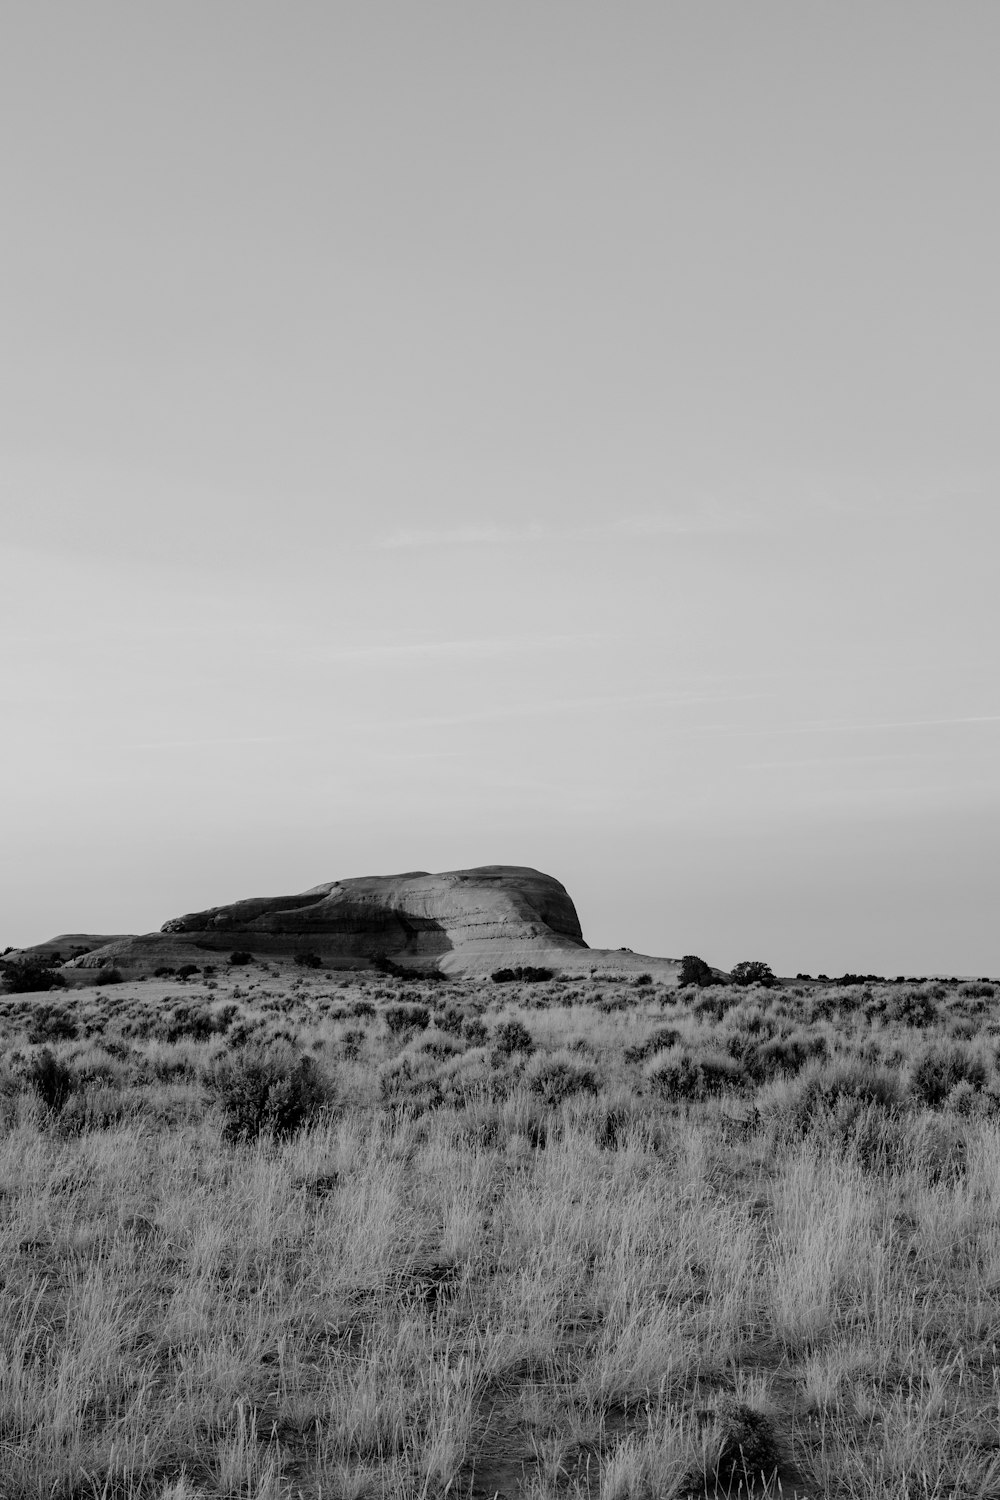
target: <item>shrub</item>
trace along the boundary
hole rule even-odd
[[[575,1094],[583,1092],[594,1094],[598,1092],[599,1086],[596,1070],[591,1066],[580,1061],[567,1052],[537,1053],[532,1057],[525,1072],[525,1077],[532,1091],[540,1095],[546,1104],[552,1107],[557,1106],[565,1099]]]
[[[625,1047],[624,1052],[624,1060],[629,1063],[640,1063],[645,1061],[656,1053],[668,1049],[681,1041],[681,1033],[672,1027],[661,1027],[654,1030],[644,1041]]]
[[[959,984],[958,993],[961,997],[989,999],[995,998],[996,988],[991,982],[979,980]]]
[[[690,1475],[690,1482],[698,1492],[737,1494],[756,1491],[758,1478],[768,1490],[780,1465],[781,1456],[773,1425],[765,1414],[727,1395],[719,1398],[715,1419],[716,1456],[712,1471]]]
[[[45,1048],[31,1060],[27,1072],[28,1082],[48,1109],[57,1114],[61,1111],[72,1093],[74,1085],[74,1075],[68,1066],[54,1056],[50,1049]]]
[[[917,988],[895,988],[885,999],[881,1009],[886,1020],[912,1027],[921,1028],[931,1025],[937,1017],[938,1009],[932,994],[925,989]]]
[[[333,1103],[333,1090],[312,1057],[298,1054],[291,1046],[247,1046],[216,1061],[208,1077],[209,1088],[223,1111],[223,1136],[228,1142],[250,1141],[266,1135],[276,1140],[289,1137],[315,1119]]]
[[[781,1073],[795,1074],[801,1071],[810,1060],[827,1056],[828,1046],[825,1036],[806,1032],[798,1032],[782,1037],[771,1037],[734,1052],[741,1060],[749,1073],[757,1080],[762,1082]],[[730,1050],[738,1037],[730,1037]]]
[[[439,1061],[448,1060],[458,1055],[464,1054],[465,1048],[460,1041],[453,1036],[435,1028],[426,1031],[413,1045],[413,1056],[430,1056]]]
[[[700,1098],[704,1091],[701,1069],[689,1052],[680,1046],[674,1046],[657,1053],[649,1059],[644,1070],[644,1075],[653,1091],[663,1097],[688,1100]]]
[[[130,1108],[126,1095],[119,1089],[111,1087],[98,1087],[93,1089],[76,1090],[71,1094],[59,1115],[59,1133],[65,1137],[81,1135],[87,1132],[106,1129],[120,1123],[129,1116]]]
[[[461,1037],[472,1047],[484,1047],[488,1040],[488,1032],[484,1022],[477,1015],[463,1021],[461,1028]]]
[[[384,954],[374,954],[370,960],[372,968],[378,972],[390,977],[403,978],[410,978],[410,972],[407,968],[396,963]]]
[[[692,1009],[695,1015],[720,1020],[739,1002],[733,995],[732,990],[727,987],[719,987],[707,995],[701,995],[693,1001]]]
[[[742,1062],[723,1052],[711,1050],[696,1055],[695,1059],[701,1071],[704,1091],[709,1094],[717,1093],[727,1088],[737,1087],[745,1081],[746,1073]]]
[[[229,964],[233,966],[241,966],[249,964],[253,962],[253,957],[251,953],[243,950],[235,950],[229,956]]]
[[[316,968],[322,968],[322,961],[321,956],[313,952],[295,954],[295,963],[301,967]]]
[[[532,1054],[535,1049],[535,1043],[531,1033],[523,1023],[515,1018],[499,1024],[494,1033],[493,1040],[494,1053],[501,1058],[506,1058],[517,1052]]]
[[[487,1053],[482,1049],[475,1049],[464,1053],[444,1063],[437,1075],[443,1103],[458,1108],[465,1107],[472,1101],[503,1093],[502,1087],[498,1088],[498,1075],[490,1063]]]
[[[732,983],[743,986],[754,984],[761,984],[767,987],[771,987],[777,984],[777,980],[768,964],[759,960],[737,962],[733,967],[730,975]]]
[[[404,1105],[418,1112],[439,1108],[444,1098],[435,1059],[429,1055],[421,1056],[405,1052],[383,1064],[379,1070],[380,1093],[383,1104],[390,1106]]]
[[[779,1024],[774,1014],[768,1014],[757,1002],[744,999],[728,1010],[728,1022],[730,1029],[730,1041],[738,1038],[746,1041],[761,1040],[778,1035]]]
[[[171,1043],[184,1039],[204,1041],[215,1035],[225,1032],[238,1014],[238,1008],[234,1005],[226,1005],[216,1012],[203,1005],[181,1003],[157,1019],[152,1029],[155,1038]]]
[[[192,963],[186,963],[179,966],[176,971],[177,977],[182,980],[186,980],[193,975],[199,972],[198,966]]]
[[[364,1030],[357,1028],[348,1028],[343,1033],[340,1040],[341,1051],[345,1059],[353,1062],[359,1058],[367,1035]]]
[[[391,1035],[396,1036],[411,1030],[422,1030],[427,1027],[430,1017],[429,1007],[417,1004],[393,1004],[385,1007],[383,1017]]]
[[[962,1116],[969,1116],[977,1113],[982,1101],[982,1094],[967,1078],[959,1081],[949,1092],[946,1101],[946,1106],[948,1110]]]
[[[802,1136],[831,1114],[841,1110],[841,1119],[845,1118],[841,1101],[874,1106],[882,1112],[897,1114],[906,1103],[906,1085],[898,1070],[877,1067],[865,1062],[840,1060],[832,1063],[811,1062],[795,1080],[778,1080],[764,1087],[756,1097],[762,1122],[773,1127],[780,1136]]]
[[[115,967],[103,967],[99,969],[96,979],[94,982],[96,986],[105,986],[115,984],[119,984],[123,982],[123,976],[120,971]]]
[[[265,1023],[259,1018],[246,1017],[233,1023],[227,1039],[229,1046],[234,1049],[241,1049],[252,1043],[260,1042],[265,1034]]]
[[[645,1066],[645,1075],[654,1092],[666,1098],[695,1100],[740,1084],[745,1080],[745,1072],[742,1063],[725,1053],[717,1050],[692,1052],[680,1046],[675,1046],[654,1055]]]
[[[41,1002],[33,1007],[29,1032],[29,1041],[36,1044],[52,1041],[71,1040],[77,1037],[79,1029],[75,1018],[62,1006]]]
[[[987,1081],[988,1071],[983,1058],[971,1047],[956,1042],[931,1044],[924,1048],[915,1061],[910,1074],[910,1082],[913,1093],[922,1102],[933,1108],[942,1105],[957,1084],[966,1081],[977,1091],[981,1091]]]
[[[642,973],[633,980],[634,987],[639,988],[648,987],[653,984],[653,979],[651,973]]]

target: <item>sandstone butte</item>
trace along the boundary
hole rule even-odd
[[[201,966],[238,949],[263,959],[292,959],[304,953],[317,954],[326,968],[359,969],[387,963],[415,974],[487,975],[498,969],[525,966],[547,967],[567,976],[648,971],[664,981],[675,980],[679,962],[620,950],[591,949],[585,943],[575,907],[564,886],[551,876],[527,867],[493,865],[435,874],[421,872],[331,881],[296,895],[247,899],[170,919],[157,933],[116,938],[96,945],[63,965],[69,979],[73,971],[113,966],[127,979],[149,976],[159,967],[192,963]],[[22,960],[55,943],[10,956]]]

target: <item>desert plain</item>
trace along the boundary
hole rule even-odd
[[[1000,1496],[1000,983],[984,978],[733,981],[713,969],[576,947],[565,963],[512,962],[488,971],[478,950],[468,972],[376,953],[364,964],[290,940],[283,951],[255,952],[241,941],[145,974],[43,954],[52,988],[23,990],[10,954],[0,1013],[0,1491],[9,1500],[376,1500],[440,1497],[635,1500],[747,1495],[892,1499]]]

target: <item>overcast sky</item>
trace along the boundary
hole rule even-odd
[[[591,943],[730,964],[760,956],[781,972],[998,973],[1000,414],[1000,5],[985,3],[511,3],[24,3],[5,7],[0,55],[3,221],[0,243],[0,673],[0,947],[71,931],[148,931],[181,911],[354,875],[499,863],[534,865],[565,882]]]

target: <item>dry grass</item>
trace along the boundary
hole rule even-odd
[[[1000,1116],[991,997],[953,987],[682,991],[614,985],[444,986],[270,968],[196,984],[138,984],[0,999],[0,1483],[4,1500],[174,1500],[518,1495],[646,1500],[693,1495],[1000,1497]],[[312,1081],[305,1127],[239,1139],[227,1128],[224,1060],[270,1048]],[[517,1019],[532,1043],[511,1051],[499,1026]],[[405,1006],[427,1007],[431,1026],[408,1026]]]

